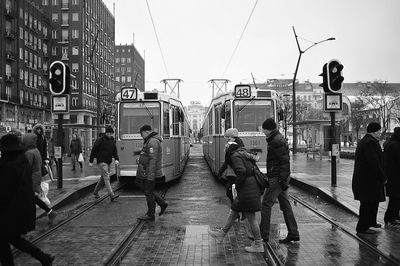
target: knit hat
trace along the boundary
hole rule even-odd
[[[151,131],[152,129],[150,125],[143,125],[140,129],[140,133],[142,133],[144,131]]]
[[[381,128],[380,124],[376,122],[370,122],[367,127],[367,133],[371,133],[379,131]]]
[[[262,125],[262,128],[268,130],[275,130],[277,127],[275,121],[271,118],[269,118],[265,120]]]
[[[18,137],[14,134],[6,134],[8,135],[4,135],[0,140],[0,150],[4,152],[7,151],[19,151],[24,150],[24,148]]]
[[[224,136],[226,138],[233,138],[238,137],[238,130],[235,128],[230,128],[226,130]]]
[[[114,133],[114,131],[112,127],[110,126],[108,126],[105,131],[107,133]]]

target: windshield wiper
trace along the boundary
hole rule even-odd
[[[245,105],[237,110],[238,113],[242,111],[249,103],[255,99],[255,96],[253,96]]]
[[[148,108],[142,100],[141,104],[142,103],[148,113],[149,116],[152,121],[154,117],[155,116],[153,116]]]

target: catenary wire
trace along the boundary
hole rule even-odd
[[[149,13],[153,28],[157,42],[160,52],[163,62],[164,67],[168,78],[169,78],[169,75],[168,70],[166,64],[166,62],[163,53],[158,36],[155,25],[150,8],[149,3],[148,5],[148,0],[146,0],[146,3]]]
[[[224,77],[229,66],[235,54],[243,36],[245,32],[254,11],[257,5],[258,1],[259,0],[256,0],[256,1],[250,14],[242,32],[239,39],[227,64],[221,77],[222,78]]]

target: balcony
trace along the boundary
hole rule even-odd
[[[15,40],[15,33],[10,30],[11,29],[6,29],[5,32],[5,37],[9,39],[10,40]]]
[[[10,83],[14,83],[15,80],[13,76],[11,75],[6,75],[5,78],[5,82]]]
[[[69,42],[69,38],[63,38],[62,40],[57,43],[61,44],[68,44]]]
[[[11,19],[15,19],[16,17],[16,15],[14,11],[10,8],[6,8],[5,10],[5,14],[7,18]]]
[[[10,52],[6,52],[5,57],[6,60],[9,61],[16,61],[15,55],[14,54]]]

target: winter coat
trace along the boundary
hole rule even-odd
[[[10,156],[8,152],[3,152],[0,161],[0,178],[1,182],[0,191],[0,212],[2,217],[0,220],[0,238],[5,237],[18,236],[22,234],[25,234],[35,228],[36,210],[34,200],[34,193],[32,187],[32,174],[30,165],[23,151],[19,151]]]
[[[115,160],[119,160],[119,159],[114,138],[110,137],[109,139],[106,135],[107,134],[104,134],[96,140],[91,152],[89,162],[92,163],[95,157],[97,161],[97,164],[101,163],[105,162],[103,163],[111,164],[113,157]]]
[[[267,147],[267,157],[266,161],[267,167],[267,176],[270,178],[278,178],[279,181],[283,181],[289,184],[290,174],[290,164],[289,147],[286,140],[278,130],[274,130],[268,138],[266,139],[268,144]]]
[[[237,177],[232,177],[232,183],[234,183],[237,191],[237,198],[232,202],[231,207],[232,210],[240,212],[256,212],[261,210],[261,203],[260,198],[261,192],[260,188],[257,183],[255,178],[253,172],[252,162],[241,154],[243,148],[238,148],[234,149],[228,149],[227,152],[230,157],[230,160],[227,160],[229,165],[232,167]]]
[[[25,154],[32,169],[32,183],[34,192],[39,193],[41,192],[41,188],[40,186],[42,179],[42,173],[41,169],[42,165],[42,162],[39,150],[36,147],[37,134],[29,133],[23,137],[23,144],[26,150]]]
[[[400,198],[400,127],[394,133],[387,144],[385,148],[384,155],[384,161],[385,173],[387,178],[386,191],[386,195],[390,197],[395,197]]]
[[[37,136],[36,146],[39,151],[41,155],[42,161],[44,164],[44,160],[47,159],[47,142],[44,135],[44,126],[41,124],[36,124],[33,128],[33,134],[34,132]],[[41,130],[41,132],[38,131],[39,127]]]
[[[383,155],[381,147],[378,140],[370,134],[366,134],[360,141],[357,146],[355,156],[354,171],[352,181],[352,188],[355,199],[364,202],[381,202],[385,200],[384,184],[386,180],[384,172]]]
[[[144,143],[138,161],[137,178],[146,179],[153,181],[157,178],[163,176],[162,169],[162,148],[161,144],[162,140],[156,132],[152,132],[144,139]]]
[[[77,154],[82,153],[82,147],[81,140],[78,138],[71,140],[70,149],[70,153],[72,154],[79,155]]]

